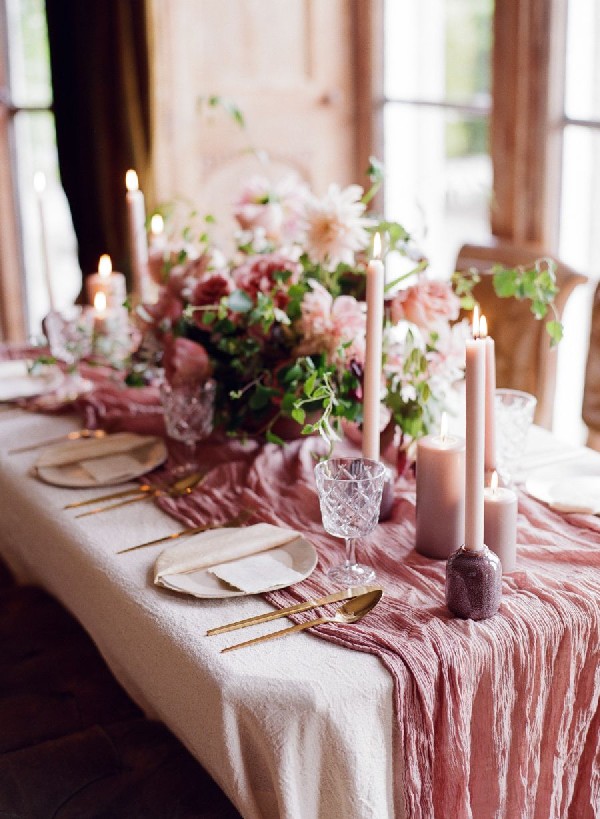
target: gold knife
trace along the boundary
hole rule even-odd
[[[233,528],[242,524],[249,518],[252,513],[249,509],[224,523],[214,524],[206,524],[185,529],[179,532],[173,533],[160,538],[120,550],[115,554],[122,554],[149,546],[156,545],[183,537],[197,534],[214,529],[225,528]]]
[[[105,430],[93,430],[83,429],[70,432],[54,438],[45,440],[40,442],[9,450],[7,454],[19,454],[59,443],[65,441],[92,438],[104,438],[107,434]]]
[[[380,587],[374,586],[360,586],[346,589],[333,593],[321,598],[300,603],[287,608],[277,610],[238,621],[211,629],[206,632],[207,636],[210,636],[227,632],[270,621],[293,614],[299,613],[324,605],[331,603],[348,600],[363,594],[380,589]]]

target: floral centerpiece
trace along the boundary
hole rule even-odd
[[[381,169],[374,161],[370,169],[371,188],[331,186],[321,198],[294,176],[273,183],[255,176],[243,187],[233,209],[238,228],[234,237],[234,251],[228,259],[209,239],[212,218],[208,216],[195,244],[189,228],[153,261],[154,275],[161,284],[157,302],[136,307],[136,320],[143,336],[142,348],[133,361],[129,379],[131,384],[143,378],[149,352],[161,359],[167,379],[174,382],[213,377],[216,383],[216,423],[231,435],[256,434],[276,443],[289,435],[290,423],[305,434],[318,431],[330,442],[336,438],[342,419],[360,426],[362,419],[362,384],[365,350],[365,274],[375,232],[383,236],[387,253],[403,256],[406,272],[387,284],[381,385],[382,423],[400,429],[405,443],[420,437],[435,426],[451,401],[453,384],[464,376],[464,343],[468,328],[458,320],[460,308],[469,306],[475,276],[457,276],[451,281],[438,281],[429,276],[427,262],[402,226],[367,214],[367,206],[381,182]],[[546,268],[534,274],[539,315],[556,293],[552,272]],[[506,288],[509,284],[504,271],[497,271]],[[532,298],[530,292],[515,292],[509,294]],[[519,272],[513,270],[509,281],[514,285]]]

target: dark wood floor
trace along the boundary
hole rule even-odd
[[[36,587],[18,586],[0,562],[0,816],[4,819],[211,819],[239,819],[239,814],[213,781],[163,725],[146,718],[115,681],[90,639],[76,622],[54,599]]]

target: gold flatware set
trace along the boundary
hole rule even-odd
[[[163,488],[148,484],[142,484],[135,488],[65,505],[64,509],[71,509],[89,505],[93,503],[114,500],[121,498],[127,498],[126,500],[122,500],[81,513],[74,517],[81,518],[112,510],[145,500],[163,496],[175,497],[190,494],[201,482],[205,475],[205,472],[197,472],[186,476],[178,480],[170,486]],[[135,497],[127,497],[131,495]]]
[[[316,600],[303,603],[273,612],[222,626],[208,631],[206,635],[213,635],[236,629],[242,628],[304,611],[330,603],[342,600],[347,601],[332,615],[324,616],[246,641],[229,646],[220,651],[224,653],[297,633],[316,626],[328,623],[350,624],[358,622],[376,606],[383,594],[383,590],[378,587],[354,587]]]

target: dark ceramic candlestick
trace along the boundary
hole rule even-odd
[[[498,610],[501,597],[502,568],[499,558],[484,545],[480,551],[466,550],[463,545],[447,560],[446,575],[446,603],[451,612],[460,618],[478,620],[492,617]]]

